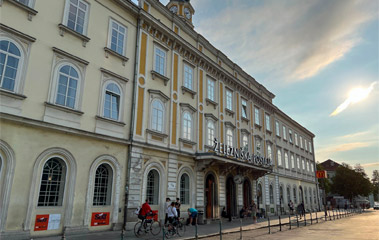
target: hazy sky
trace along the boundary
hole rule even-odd
[[[264,0],[190,0],[196,12],[193,18],[195,30],[202,35],[269,90],[275,94],[274,104],[295,120],[315,134],[315,160],[321,162],[328,159],[353,165],[360,163],[371,178],[373,169],[379,169],[379,83],[379,48],[378,1],[374,0]],[[167,4],[168,0],[161,0],[162,4]]]

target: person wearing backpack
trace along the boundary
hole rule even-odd
[[[148,215],[152,214],[152,211],[150,206],[149,203],[148,199],[147,198],[145,202],[140,209],[138,214],[138,218],[142,220],[143,223],[144,221]]]

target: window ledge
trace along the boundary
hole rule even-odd
[[[0,95],[1,95],[9,97],[20,100],[23,100],[27,98],[25,95],[19,94],[12,92],[2,89],[0,89]]]
[[[98,116],[94,117],[98,120],[104,121],[107,122],[121,126],[123,126],[127,125],[123,122],[108,118],[96,115]]]
[[[196,142],[194,142],[190,140],[182,138],[178,138],[180,139],[178,140],[186,144],[192,145],[192,146],[196,145]]]
[[[122,61],[123,66],[125,66],[126,62],[130,59],[126,57],[127,56],[122,55],[111,49],[106,47],[104,47],[105,55],[106,59],[107,58],[109,57],[109,53],[110,54],[117,57],[121,59]]]
[[[216,109],[216,108],[218,104],[219,103],[217,103],[214,101],[208,98],[204,99],[206,100],[206,105],[208,106],[210,104],[214,106],[214,109]]]
[[[167,138],[168,136],[167,134],[160,132],[159,132],[155,130],[150,129],[146,129],[146,132],[150,134],[158,136],[158,137]]]
[[[233,117],[234,117],[235,112],[227,108],[225,108],[225,112],[229,115]]]
[[[194,99],[194,98],[197,93],[194,91],[184,86],[181,87],[182,91],[182,95],[183,94],[186,92],[190,93],[192,95],[192,99]]]
[[[58,26],[60,30],[60,34],[63,38],[65,32],[67,32],[81,39],[83,43],[82,42],[83,47],[86,47],[87,42],[91,41],[90,40],[88,37],[80,33],[75,31],[68,27],[62,24],[58,24]]]
[[[155,80],[155,78],[158,78],[164,81],[164,85],[167,86],[167,83],[170,79],[168,77],[164,76],[161,74],[153,70],[151,71],[152,77],[152,79]]]
[[[11,3],[22,9],[27,12],[28,16],[28,20],[31,21],[32,21],[32,17],[36,15],[39,12],[34,9],[30,7],[15,0],[7,0]]]
[[[272,131],[268,129],[266,129],[266,132],[270,134],[271,136],[272,132]]]
[[[249,123],[250,120],[248,118],[242,117],[241,116],[241,120],[247,122],[245,123]]]
[[[290,144],[293,145],[294,145],[293,142],[289,141]]]
[[[260,130],[262,126],[256,123],[254,123],[254,126]]]
[[[78,115],[83,115],[84,113],[84,112],[77,110],[69,108],[62,106],[47,102],[45,102],[45,106],[53,108],[64,111],[70,113],[72,113]]]

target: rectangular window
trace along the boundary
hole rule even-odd
[[[293,138],[292,131],[293,130],[289,129],[289,142],[292,143],[293,143]]]
[[[298,136],[296,132],[295,135],[295,145],[298,146]]]
[[[255,122],[254,123],[258,125],[260,125],[260,109],[256,107],[255,108]]]
[[[265,122],[266,126],[266,130],[271,131],[271,128],[270,115],[266,114],[265,118],[266,116],[266,124]]]
[[[304,141],[305,150],[308,151],[308,149],[307,140],[305,138]]]
[[[226,105],[227,109],[232,110],[233,110],[233,95],[232,91],[228,90],[226,90]]]
[[[243,118],[247,118],[247,103],[245,99],[243,99],[241,100],[242,106],[242,116]]]
[[[279,123],[278,121],[275,122],[276,134],[278,136],[280,136],[280,132]]]
[[[306,169],[308,173],[309,171],[309,162],[307,160],[306,165]]]
[[[311,165],[311,173],[314,173],[314,166],[311,162],[310,167]]]
[[[300,148],[303,148],[303,139],[301,135],[300,138]]]
[[[257,155],[262,155],[261,152],[261,140],[260,139],[256,139],[256,151]]]
[[[164,76],[165,75],[166,63],[166,52],[160,48],[156,46],[155,49],[155,63],[154,70],[158,73]]]
[[[184,86],[187,88],[192,90],[193,88],[193,68],[189,66],[186,64],[184,64]]]
[[[31,8],[33,7],[33,0],[16,0],[16,1],[21,3]]]
[[[300,169],[300,160],[298,156],[297,159],[297,168]]]
[[[283,124],[283,139],[286,140],[287,140],[287,135],[286,128]]]
[[[81,34],[86,35],[87,28],[88,14],[89,5],[84,1],[80,0],[69,0],[66,5],[65,14],[65,23],[67,27]]]
[[[125,55],[126,44],[126,40],[127,28],[119,23],[111,19],[110,21],[108,43],[108,48],[109,48],[114,51],[121,55]]]
[[[310,141],[308,142],[309,144],[309,152],[312,153],[312,146]]]
[[[209,100],[215,101],[215,81],[211,79],[208,78],[207,81],[207,89],[208,99],[211,99]]]
[[[305,161],[306,160],[302,159],[302,169],[305,170]]]

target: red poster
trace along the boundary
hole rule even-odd
[[[36,215],[35,226],[34,231],[43,231],[48,229],[49,215],[47,214],[43,215]]]
[[[92,213],[91,224],[91,226],[100,226],[109,225],[109,221],[110,213],[108,212],[95,212],[97,213]]]

